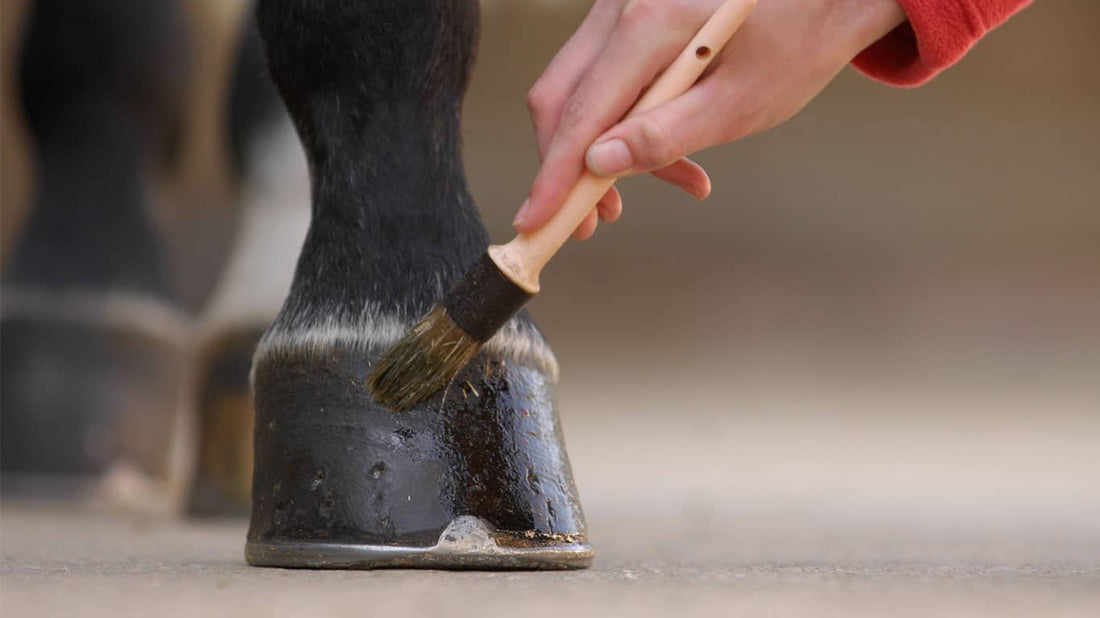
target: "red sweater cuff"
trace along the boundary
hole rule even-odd
[[[855,67],[873,78],[898,86],[916,86],[927,82],[940,72],[955,63],[984,35],[1030,4],[1033,0],[897,0],[909,20],[860,53],[852,62]]]

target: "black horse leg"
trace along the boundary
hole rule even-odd
[[[588,566],[592,556],[553,401],[557,363],[527,315],[518,316],[444,391],[408,412],[396,413],[374,402],[365,382],[376,359],[463,274],[489,242],[466,187],[460,156],[459,109],[473,59],[478,15],[475,0],[260,0],[258,20],[271,74],[294,120],[311,165],[313,217],[288,299],[257,350],[253,367],[256,410],[253,510],[246,555],[256,565],[327,567],[428,566],[510,568],[563,568]]]

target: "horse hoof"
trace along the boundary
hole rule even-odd
[[[174,477],[174,434],[178,431],[188,375],[184,323],[165,307],[128,305],[74,296],[49,296],[49,302],[34,303],[38,296],[9,289],[2,328],[2,420],[0,454],[6,490],[46,496],[55,488],[69,499],[76,492],[117,489],[128,495],[85,496],[125,502],[141,509],[144,498],[133,493],[137,487],[154,490],[159,501]]]
[[[323,351],[315,348],[278,351],[258,357],[255,367],[256,428],[252,518],[245,552],[248,563],[259,566],[330,568],[570,569],[590,566],[593,556],[553,402],[553,381],[542,368],[482,351],[447,388],[409,411],[396,413],[374,402],[365,381],[382,350],[337,345]]]
[[[263,327],[228,330],[211,338],[199,355],[197,403],[198,409],[198,432],[197,465],[187,505],[187,514],[198,517],[249,516],[253,459],[253,435],[254,411],[249,383],[253,353],[263,333]]]

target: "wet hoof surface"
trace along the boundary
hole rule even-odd
[[[278,353],[257,361],[254,385],[257,411],[252,516],[246,555],[253,565],[322,568],[431,567],[442,568],[582,568],[591,564],[592,553],[553,403],[553,383],[539,370],[516,362],[499,360],[483,352],[445,389],[409,411],[396,413],[374,402],[365,381],[380,351],[339,347],[325,352]]]

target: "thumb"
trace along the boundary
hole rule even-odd
[[[704,82],[676,99],[621,122],[600,136],[587,151],[585,159],[587,168],[596,176],[613,177],[627,176],[663,168],[696,151],[717,144],[726,132],[721,125],[724,120],[721,110],[724,106],[715,104],[713,86]]]

